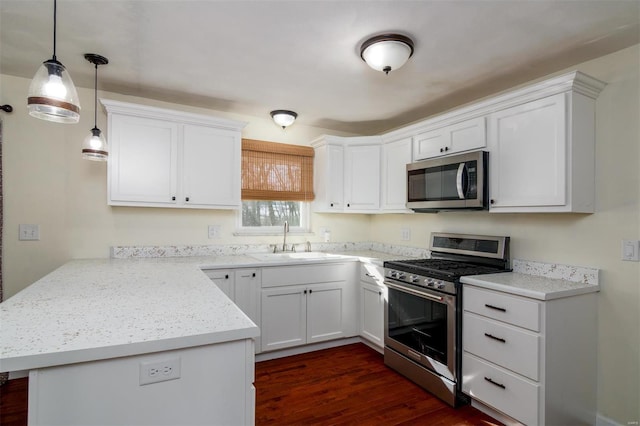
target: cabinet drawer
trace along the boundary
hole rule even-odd
[[[384,272],[382,267],[375,265],[371,264],[363,263],[360,268],[360,280],[374,285],[379,285],[383,283],[384,279]]]
[[[463,285],[463,306],[465,311],[471,312],[531,330],[536,331],[540,331],[540,303],[535,301],[488,290],[481,289],[468,285]]]
[[[312,264],[288,266],[279,267],[263,268],[262,273],[262,288],[269,287],[297,285],[304,285],[348,280],[351,277],[347,276],[349,272],[346,264],[338,263],[333,263],[329,264]],[[351,270],[354,275],[355,271]]]
[[[479,359],[468,353],[464,353],[462,363],[463,376],[462,391],[475,399],[495,408],[500,411],[527,425],[539,425],[539,409],[540,385],[528,381]]]
[[[463,349],[482,358],[534,380],[539,380],[540,336],[536,334],[465,312],[463,316]]]

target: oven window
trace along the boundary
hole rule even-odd
[[[390,338],[416,351],[444,364],[447,364],[447,305],[429,300],[391,288],[389,288],[388,303],[388,334]]]

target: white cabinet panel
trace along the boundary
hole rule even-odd
[[[240,203],[240,158],[241,154],[239,137],[238,133],[204,126],[185,125],[183,143],[183,196],[186,204],[204,206],[222,206],[237,207]]]
[[[362,145],[346,146],[345,151],[345,207],[346,211],[361,211],[370,210],[375,211],[379,209],[380,205],[380,179],[381,147],[377,143],[376,145]]]
[[[560,206],[565,204],[566,196],[566,129],[565,94],[560,94],[514,107],[490,115],[491,152],[490,183],[492,207],[511,206]]]
[[[301,345],[307,343],[306,332],[306,288],[302,286],[288,286],[266,289],[262,289],[262,350],[267,351]]]
[[[177,124],[154,119],[118,115],[113,117],[110,135],[110,152],[109,165],[111,170],[109,182],[110,190],[110,201],[117,202],[135,201],[145,203],[175,204],[175,198],[177,191],[177,170],[178,128]]]
[[[486,147],[486,130],[485,117],[472,118],[461,122],[427,131],[416,135],[413,139],[413,155],[414,161],[462,152],[474,149],[480,149]]]
[[[366,283],[361,281],[360,288],[360,335],[381,348],[385,347],[384,346],[384,291],[383,287]]]
[[[307,294],[307,343],[314,343],[344,337],[344,320],[343,316],[344,308],[344,298],[343,293],[345,289],[343,283],[332,283],[328,284],[320,284],[310,287]]]
[[[386,143],[382,146],[382,180],[381,209],[384,211],[407,211],[406,207],[407,195],[407,178],[406,165],[412,162],[412,139],[409,137],[392,142]]]

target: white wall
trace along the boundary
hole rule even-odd
[[[599,294],[598,410],[603,415],[623,425],[640,420],[640,263],[621,261],[621,239],[640,239],[640,133],[638,123],[640,119],[640,48],[636,46],[580,65],[575,68],[608,83],[596,102],[596,212],[592,214],[492,214],[486,212],[443,212],[438,214],[386,215],[373,217],[371,224],[371,240],[401,244],[401,227],[411,228],[411,246],[426,247],[430,231],[490,234],[511,236],[512,258],[599,268],[602,290]]]
[[[599,295],[598,411],[603,415],[625,425],[640,419],[640,264],[620,261],[622,239],[640,239],[640,149],[639,122],[640,48],[636,46],[580,65],[577,69],[609,83],[597,100],[596,170],[597,174],[597,212],[591,215],[569,214],[518,214],[500,215],[480,212],[403,215],[352,215],[312,214],[312,227],[329,226],[334,241],[375,241],[407,245],[400,237],[401,227],[412,228],[410,245],[426,248],[429,231],[444,231],[511,235],[514,258],[601,268],[602,291]],[[233,213],[217,211],[108,207],[106,203],[106,165],[80,160],[80,142],[93,124],[93,90],[79,89],[83,108],[81,122],[76,125],[61,125],[30,118],[26,112],[26,96],[29,80],[3,75],[0,79],[0,101],[14,105],[14,114],[2,114],[4,127],[3,150],[4,189],[4,271],[5,294],[8,298],[71,258],[108,257],[108,247],[115,245],[241,243],[257,241],[276,242],[278,237],[234,237],[235,217]],[[98,93],[102,97],[197,112],[250,122],[243,133],[243,137],[291,143],[305,144],[322,133],[341,135],[330,130],[306,127],[298,123],[283,132],[266,117],[249,117],[139,99],[111,93]],[[41,242],[19,242],[17,238],[19,223],[35,223],[41,226]],[[207,240],[208,224],[222,224],[222,240]],[[98,118],[99,127],[106,130],[106,117],[101,109]],[[311,236],[310,241],[320,241],[320,236]]]

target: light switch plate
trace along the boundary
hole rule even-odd
[[[409,241],[411,238],[411,233],[410,228],[402,228],[401,231],[401,239],[404,241]]]
[[[221,226],[219,225],[209,225],[208,228],[208,238],[211,239],[217,239],[221,238]]]
[[[639,258],[640,244],[640,240],[622,240],[622,261],[634,261],[638,262],[640,260]]]
[[[19,224],[19,241],[36,241],[40,240],[40,234],[39,225],[35,224]]]

